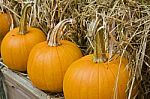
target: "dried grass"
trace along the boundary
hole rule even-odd
[[[76,25],[66,27],[65,34],[63,38],[70,40],[73,42],[77,43],[80,48],[81,48],[84,55],[88,54],[93,52],[93,42],[95,35],[90,33],[89,24],[95,17],[97,12],[101,17],[101,24],[104,28],[105,38],[107,51],[112,55],[114,53],[118,53],[122,56],[128,57],[129,61],[129,65],[126,67],[131,70],[130,74],[131,78],[129,81],[127,90],[128,94],[128,99],[130,99],[131,93],[134,86],[134,82],[139,88],[138,95],[139,99],[148,99],[150,95],[150,58],[149,60],[150,55],[149,51],[150,49],[150,45],[149,41],[150,39],[149,35],[150,27],[150,1],[146,0],[136,0],[138,1],[132,0],[93,0],[23,0],[8,0],[4,0],[4,4],[1,4],[2,8],[6,9],[11,12],[15,21],[13,26],[19,26],[19,19],[21,14],[21,10],[25,3],[30,2],[35,3],[31,10],[29,14],[29,26],[39,27],[46,34],[51,33],[51,31],[56,24],[63,19],[68,18],[73,18],[77,21]],[[117,85],[115,88],[115,92],[117,92]],[[115,94],[113,99],[116,99]]]

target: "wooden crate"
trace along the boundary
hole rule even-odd
[[[30,81],[25,74],[19,73],[17,73],[11,70],[6,67],[3,67],[1,70],[4,77],[4,87],[7,98],[8,99],[64,99],[64,96],[63,98],[62,93],[50,94],[52,93],[46,93],[36,88],[32,85]],[[2,67],[4,65],[1,61],[0,63]]]

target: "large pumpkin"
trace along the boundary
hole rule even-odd
[[[122,59],[119,55],[115,54],[113,58],[109,61],[107,61],[107,56],[108,58],[109,54],[106,55],[105,53],[105,49],[103,37],[103,33],[101,32],[97,32],[96,37],[96,45],[94,51],[96,53],[89,55],[85,56],[78,60],[73,63],[68,69],[65,75],[64,80],[63,89],[64,87],[64,93],[65,99],[114,99],[114,94],[115,96],[114,92],[118,92],[117,93],[115,97],[117,97],[117,99],[126,99],[127,97],[126,93],[127,83],[129,78],[128,71],[126,68],[127,63],[128,65],[128,60],[122,57]],[[98,25],[98,19],[95,23],[95,27],[97,23]],[[116,75],[118,75],[118,70],[119,72],[119,76]],[[118,77],[118,81],[117,78],[117,76]],[[118,84],[117,85],[117,86],[114,85]],[[117,88],[117,90],[114,89]]]
[[[94,63],[92,59],[93,58],[93,54],[91,55],[89,55],[82,58],[73,63],[67,71],[65,76],[64,79],[64,91],[65,99],[113,99],[115,83],[116,83],[116,78],[117,76],[120,58],[118,55],[115,55],[115,56],[111,62],[99,63]],[[122,58],[122,62],[120,70],[118,85],[118,98],[116,99],[126,99],[126,91],[128,79],[128,73],[125,67],[127,65],[128,61],[124,58]]]
[[[30,9],[31,4],[26,4],[24,8],[20,23],[20,27],[18,27],[10,31],[4,38],[2,42],[1,49],[1,55],[3,59],[3,62],[10,68],[14,70],[21,71],[26,71],[27,65],[28,56],[32,47],[38,43],[42,42],[42,41],[46,40],[46,37],[44,33],[40,30],[36,28],[28,27],[27,29],[27,11],[29,7]]]
[[[81,57],[82,57],[81,51],[80,50],[77,46],[77,45],[69,41],[65,40],[60,40],[60,36],[59,36],[62,30],[62,29],[66,23],[71,23],[72,21],[71,19],[61,21],[53,30],[51,34],[50,39],[48,43],[46,41],[38,44],[34,47],[33,48],[29,56],[27,68],[27,71],[30,79],[35,86],[42,90],[53,92],[61,92],[63,87],[63,81],[64,75],[70,64]]]

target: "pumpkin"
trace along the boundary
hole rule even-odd
[[[10,16],[9,14],[4,12],[0,12],[0,39],[4,37],[9,30],[10,28],[11,23]]]
[[[22,14],[22,16],[20,20],[20,27],[15,28],[9,32],[7,34],[4,38],[1,45],[1,54],[3,61],[8,67],[8,68],[19,71],[25,72],[27,69],[27,62],[29,54],[33,46],[47,39],[44,33],[40,30],[36,28],[31,27],[27,27],[27,12],[28,10],[31,6],[31,4],[26,4],[23,9]]]
[[[6,13],[4,12],[0,12],[0,50],[1,48],[1,44],[2,40],[8,31],[9,31],[11,23],[10,16],[6,11]]]
[[[92,32],[96,34],[96,41],[95,45],[94,54],[87,55],[72,63],[66,72],[64,79],[63,86],[63,88],[65,99],[113,99],[113,97],[117,97],[117,99],[126,99],[127,97],[126,93],[127,83],[129,78],[129,74],[127,69],[126,68],[127,63],[128,65],[128,61],[127,59],[116,54],[114,54],[114,56],[111,60],[107,61],[107,57],[109,56],[109,53],[106,54],[105,52],[105,48],[103,34],[103,29],[101,29],[98,33],[98,30],[95,31],[93,28]],[[98,18],[93,25],[96,30],[99,23]],[[117,95],[115,96],[114,94],[115,90],[113,89],[117,88]],[[118,77],[118,83],[116,83],[117,77]],[[118,75],[118,70],[119,72],[119,76],[116,75]],[[117,87],[114,85],[117,84]]]
[[[35,86],[40,89],[43,90],[50,92],[62,92],[63,85],[63,81],[64,75],[69,65],[76,60],[82,57],[82,54],[80,50],[77,46],[77,45],[69,41],[65,40],[60,40],[60,37],[62,33],[62,30],[65,25],[65,24],[75,22],[71,19],[65,19],[56,25],[52,31],[52,32],[48,41],[49,42],[45,42],[47,41],[40,43],[33,47],[33,48],[29,56],[27,68],[27,71],[30,79]]]

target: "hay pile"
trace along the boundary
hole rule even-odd
[[[133,77],[129,80],[128,89],[128,99],[130,99],[130,94],[134,86],[134,82],[138,86],[139,90],[137,94],[140,99],[148,99],[150,96],[150,58],[149,60],[150,54],[150,35],[149,37],[150,31],[150,0],[4,0],[0,3],[1,7],[9,11],[13,16],[14,21],[13,22],[12,28],[19,25],[19,19],[21,14],[21,10],[25,3],[29,2],[34,3],[34,5],[29,13],[28,22],[30,26],[38,27],[45,32],[45,34],[51,33],[51,31],[56,24],[60,21],[66,18],[73,18],[77,21],[75,26],[70,26],[66,27],[65,34],[63,38],[70,40],[78,44],[78,45],[82,50],[85,55],[93,52],[93,43],[94,34],[91,34],[89,24],[95,17],[96,13],[101,16],[101,25],[106,29],[104,29],[107,51],[110,53],[119,53],[124,56],[128,57],[129,61],[129,64],[127,68],[131,69],[130,75]]]

